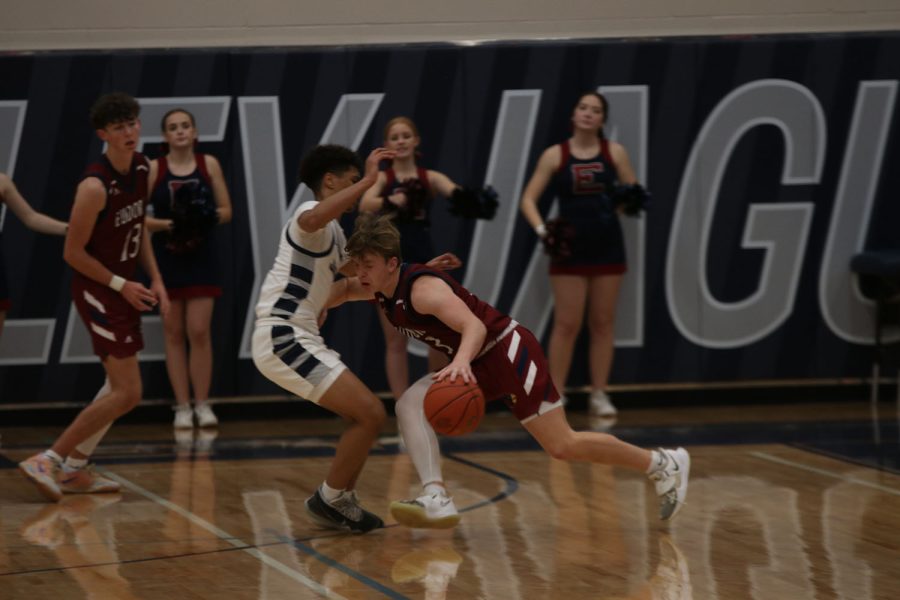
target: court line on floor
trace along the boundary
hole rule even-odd
[[[274,532],[269,532],[276,535],[276,538],[311,556],[329,567],[337,569],[367,586],[395,600],[410,600],[400,593],[319,552],[304,542],[308,540],[296,539],[279,535]],[[490,498],[463,508],[458,511],[464,513],[492,504],[498,503],[515,493],[519,487],[518,481],[513,477],[500,471],[460,457],[451,453],[445,453],[442,458],[454,461],[471,468],[485,472],[496,477],[505,483],[505,489]],[[384,525],[385,529],[400,527],[399,523]]]
[[[267,533],[275,535],[277,539],[301,551],[322,563],[345,574],[371,588],[394,600],[410,600],[408,597],[349,567],[338,561],[327,556],[298,540],[278,534],[272,530]]]
[[[836,479],[874,489],[894,495],[900,496],[900,490],[894,489],[851,476],[846,476],[842,474],[775,456],[762,451],[750,451],[750,455],[772,462],[814,473],[831,478]]]
[[[119,475],[105,469],[98,469],[105,476],[118,482],[123,486],[144,497],[180,515],[194,524],[210,532],[217,537],[231,544],[240,550],[252,556],[261,562],[302,584],[316,592],[330,598],[337,600],[347,600],[346,598],[330,590],[326,587],[267,555],[254,546],[230,534],[188,510],[142,487]]]
[[[495,476],[504,481],[506,485],[506,489],[500,492],[493,497],[464,508],[460,509],[460,512],[468,512],[487,505],[496,503],[514,494],[518,489],[519,485],[517,480],[513,477],[505,473],[478,463],[462,458],[455,454],[450,453],[446,453],[442,456],[446,459],[455,461],[459,463],[485,472]]]

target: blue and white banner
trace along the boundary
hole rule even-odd
[[[457,252],[467,264],[457,276],[466,286],[545,337],[553,319],[546,260],[518,209],[519,195],[543,149],[566,138],[573,104],[582,91],[600,88],[611,102],[607,134],[623,143],[654,201],[644,218],[626,220],[629,268],[619,306],[612,383],[658,383],[858,377],[867,373],[872,358],[873,303],[862,295],[848,267],[851,256],[865,248],[900,247],[900,147],[896,123],[900,33],[498,44],[476,46],[416,45],[347,48],[231,49],[0,55],[0,165],[36,209],[66,220],[80,173],[103,150],[88,122],[87,110],[100,93],[121,89],[141,99],[145,153],[158,156],[159,119],[170,107],[187,107],[197,116],[202,149],[221,159],[234,203],[234,219],[218,237],[226,294],[216,303],[214,396],[274,393],[280,391],[256,372],[248,355],[256,291],[273,260],[279,230],[293,206],[311,196],[295,179],[300,156],[318,142],[342,143],[364,152],[381,143],[383,124],[396,115],[410,115],[422,131],[421,165],[440,170],[461,184],[494,186],[502,202],[494,221],[473,223],[456,219],[441,205],[432,214],[436,248]],[[0,342],[0,402],[90,400],[103,374],[69,298],[70,273],[62,258],[62,240],[34,234],[8,214],[1,235],[12,304]],[[360,304],[331,312],[325,337],[373,390],[385,389],[382,334],[372,306]],[[145,317],[147,345],[143,358],[146,397],[169,397],[159,317]],[[569,385],[586,383],[586,343],[580,341]],[[547,193],[540,206],[550,212],[556,199]]]

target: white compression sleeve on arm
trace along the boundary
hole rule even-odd
[[[399,428],[407,449],[423,485],[433,482],[443,481],[441,469],[441,459],[437,436],[425,417],[424,410],[424,397],[432,382],[430,372],[418,380],[403,393],[397,402],[395,408]]]

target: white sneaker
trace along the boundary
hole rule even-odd
[[[174,429],[189,429],[193,428],[193,413],[189,405],[180,405],[175,408]]]
[[[49,499],[54,501],[58,501],[62,498],[63,494],[58,485],[58,477],[62,467],[61,463],[41,452],[27,459],[19,464],[20,471],[34,483],[42,494]]]
[[[606,392],[600,389],[592,391],[589,401],[589,412],[591,415],[608,417],[617,415],[617,410],[611,401],[610,398]]]
[[[686,499],[690,466],[690,455],[685,449],[680,447],[674,450],[658,448],[658,451],[666,456],[668,462],[664,467],[648,475],[655,484],[655,488],[660,500],[660,519],[667,520],[673,518],[684,504]]]
[[[390,506],[391,515],[402,525],[412,528],[423,528],[442,529],[454,527],[460,521],[460,516],[451,498],[446,495],[438,493],[429,495],[423,495],[414,500],[398,501],[392,502]]]
[[[218,425],[218,420],[207,401],[195,404],[194,413],[196,414],[199,427],[214,427]]]

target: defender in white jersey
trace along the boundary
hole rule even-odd
[[[394,157],[394,152],[378,148],[367,157],[362,178],[360,157],[350,149],[335,145],[321,145],[311,150],[300,162],[300,180],[314,192],[316,200],[303,203],[292,216],[282,232],[276,259],[263,284],[256,310],[257,319],[252,344],[253,362],[265,376],[282,387],[343,417],[349,424],[338,442],[334,458],[324,481],[306,502],[307,511],[315,522],[323,526],[363,533],[383,526],[383,520],[360,507],[355,491],[355,484],[386,417],[383,403],[341,362],[339,354],[328,348],[321,337],[318,324],[336,274],[348,262],[344,248],[346,241],[337,219],[343,212],[353,209],[361,195],[376,182],[379,162]]]
[[[317,403],[345,368],[338,354],[327,347],[319,334],[318,319],[323,310],[331,282],[346,262],[344,249],[346,238],[337,220],[333,220],[317,231],[309,233],[300,228],[299,221],[302,214],[314,208],[319,202],[314,200],[301,204],[283,229],[275,263],[264,281],[256,309],[256,328],[253,339],[254,359],[262,372],[273,381],[298,396]],[[280,344],[298,341],[293,353],[278,353]]]

